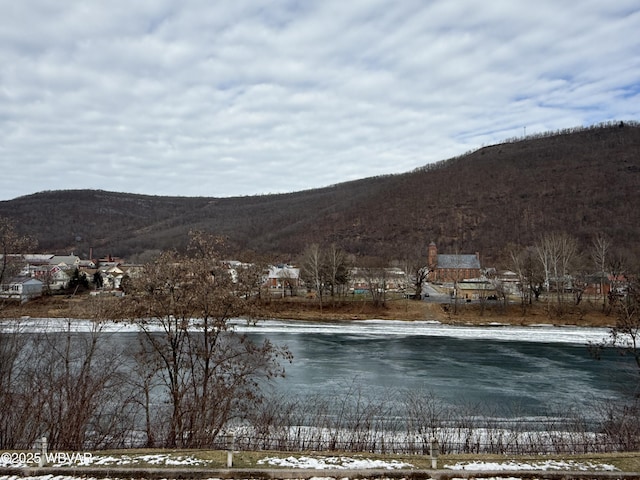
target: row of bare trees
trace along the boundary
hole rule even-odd
[[[103,325],[96,323],[89,332],[78,333],[68,321],[66,329],[50,332],[46,328],[17,320],[3,322],[0,337],[0,448],[30,448],[36,438],[46,435],[53,448],[74,450],[124,445],[132,431],[134,419],[131,386],[126,372],[123,368],[124,354],[102,334]]]
[[[323,305],[325,297],[328,295],[332,304],[343,297],[347,293],[349,277],[349,270],[351,263],[346,252],[334,244],[324,247],[314,243],[307,247],[302,256],[301,263],[301,275],[307,286],[315,291],[321,310]]]
[[[638,279],[636,260],[625,252],[622,248],[615,248],[607,237],[601,234],[594,236],[590,245],[585,248],[580,246],[575,238],[563,232],[543,234],[533,246],[509,249],[509,257],[508,264],[517,275],[521,291],[521,302],[524,314],[529,306],[544,293],[549,310],[553,305],[561,315],[564,304],[571,303],[578,305],[582,302],[583,296],[588,289],[592,291],[590,300],[598,302],[603,312],[610,313],[612,308],[616,306],[618,299],[624,297],[628,286]]]
[[[428,392],[394,391],[373,396],[355,385],[349,391],[336,395],[329,394],[307,398],[299,396],[278,396],[263,404],[251,421],[238,430],[235,442],[236,447],[247,450],[312,451],[336,451],[428,454],[432,439],[436,438],[443,453],[537,454],[544,453],[587,453],[637,450],[640,446],[639,406],[622,406],[615,402],[593,405],[585,417],[585,410],[569,406],[561,412],[550,411],[537,417],[519,415],[517,407],[508,413],[508,417],[489,406],[473,404],[452,405]]]
[[[277,359],[282,350],[268,343],[256,345],[244,337],[229,332],[214,342],[211,331],[205,332],[197,328],[187,330],[175,324],[163,332],[137,334],[132,338],[111,335],[105,329],[106,323],[94,323],[91,332],[79,332],[71,321],[65,330],[47,331],[48,325],[36,326],[16,320],[4,322],[0,336],[0,449],[29,449],[40,436],[46,436],[51,448],[62,450],[121,448],[133,446],[197,448],[210,446],[228,424],[244,419],[263,399],[260,383],[272,376],[283,374]]]
[[[424,254],[419,246],[407,249],[407,253],[403,259],[392,262],[401,273],[391,273],[390,264],[381,259],[368,259],[357,262],[355,257],[346,253],[346,251],[334,244],[323,246],[314,243],[307,247],[301,257],[301,275],[307,287],[316,293],[321,310],[328,296],[333,307],[336,302],[344,300],[346,295],[350,290],[350,284],[357,280],[363,284],[363,289],[368,292],[371,302],[376,306],[385,306],[389,284],[401,285],[401,289],[408,298],[421,299],[421,294],[429,273]],[[355,274],[358,278],[353,278]]]
[[[68,320],[64,328],[19,320],[5,320],[0,327],[0,448],[29,448],[35,439],[45,434],[52,448],[65,449],[120,447],[131,445],[192,448],[210,446],[226,426],[249,415],[263,399],[263,387],[272,378],[284,375],[283,363],[291,360],[289,350],[266,341],[257,344],[233,328],[232,321],[242,316],[255,317],[259,303],[254,277],[244,272],[234,276],[218,255],[219,240],[209,235],[194,233],[187,253],[166,252],[145,267],[143,274],[126,282],[127,296],[114,302],[95,297],[90,331],[78,331],[78,321]],[[114,336],[105,331],[115,325],[134,326],[132,334]]]

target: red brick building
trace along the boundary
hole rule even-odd
[[[481,277],[481,267],[478,251],[474,254],[439,254],[435,243],[431,242],[428,248],[428,256],[427,265],[430,271],[428,280],[432,282],[458,282],[467,279],[473,279]]]

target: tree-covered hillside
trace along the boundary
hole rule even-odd
[[[429,241],[435,241],[441,251],[480,252],[487,261],[498,261],[507,244],[532,245],[544,232],[563,231],[587,245],[596,233],[604,233],[617,245],[639,253],[640,224],[640,125],[626,122],[529,137],[483,148],[468,154],[404,174],[369,178],[318,189],[287,194],[229,198],[160,197],[87,190],[43,192],[0,203],[0,215],[13,219],[21,232],[34,236],[39,242],[40,250],[71,252],[86,256],[92,248],[95,256],[108,254],[130,256],[184,246],[190,230],[199,229],[228,237],[236,253],[250,251],[282,258],[295,257],[311,243],[335,243],[354,255],[390,259],[401,257],[408,250],[425,250]]]

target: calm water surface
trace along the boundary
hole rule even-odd
[[[273,322],[246,331],[255,339],[268,338],[275,343],[288,346],[294,356],[293,363],[287,367],[287,378],[278,381],[277,388],[292,395],[344,395],[356,388],[370,396],[407,391],[431,393],[450,403],[482,406],[493,411],[523,415],[543,415],[552,412],[566,412],[569,407],[587,408],[628,394],[637,381],[637,373],[629,371],[630,365],[612,351],[598,362],[590,354],[586,344],[606,337],[606,330],[544,327],[453,327],[426,323],[385,322],[311,325],[297,322]]]
[[[408,392],[431,394],[449,403],[484,407],[489,411],[508,415],[544,415],[567,411],[571,408],[592,409],[594,405],[637,393],[638,375],[629,360],[609,350],[599,362],[590,355],[586,344],[600,341],[607,336],[607,330],[572,327],[516,327],[504,326],[482,327],[456,327],[427,322],[374,321],[327,323],[284,321],[273,320],[250,326],[239,320],[235,327],[257,341],[268,339],[279,345],[287,345],[294,356],[293,363],[286,366],[286,378],[277,380],[274,387],[277,393],[299,397],[328,396],[340,398],[356,391],[374,400],[380,396],[400,396]],[[115,323],[109,331],[118,344],[135,347],[136,327]],[[64,331],[67,324],[54,318],[27,321],[26,328],[36,331]],[[73,322],[78,331],[90,328],[90,323]]]

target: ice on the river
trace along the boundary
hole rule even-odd
[[[335,322],[316,322],[273,320],[260,321],[255,324],[237,318],[231,322],[236,330],[244,333],[331,334],[335,333],[374,336],[423,336],[446,337],[465,339],[487,339],[508,341],[576,344],[599,343],[608,336],[608,330],[604,328],[541,325],[533,326],[519,326],[499,325],[481,326],[447,325],[432,321],[414,321],[374,320]],[[52,332],[63,332],[69,328],[78,332],[90,332],[96,329],[96,325],[90,320],[83,320],[23,318],[19,320],[19,330],[31,332],[43,331]],[[138,327],[133,323],[121,322],[109,322],[100,324],[100,331],[125,333],[138,331]],[[15,328],[15,324],[6,323],[0,324],[0,328]],[[192,322],[195,330],[198,323],[197,319]],[[146,327],[153,329],[153,322]],[[160,329],[159,325],[154,328]]]
[[[528,326],[492,325],[488,326],[462,325],[448,325],[432,321],[415,321],[371,320],[329,323],[297,321],[270,320],[260,322],[254,326],[248,326],[242,323],[237,323],[237,330],[260,333],[278,333],[285,332],[289,334],[303,333],[328,334],[336,333],[375,336],[421,336],[450,337],[464,339],[487,339],[509,341],[523,341],[549,343],[563,343],[583,345],[590,342],[596,343],[600,342],[608,336],[608,330],[604,328],[542,325]]]

